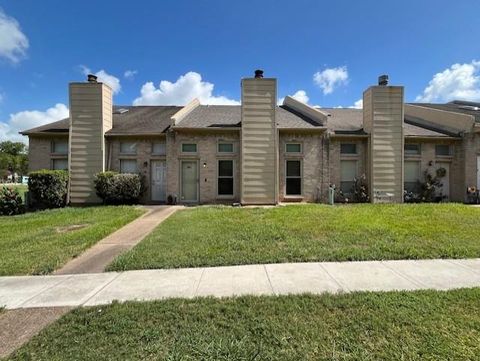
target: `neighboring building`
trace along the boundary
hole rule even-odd
[[[255,78],[242,79],[242,106],[218,106],[200,105],[197,99],[185,106],[112,106],[112,90],[91,75],[87,83],[70,83],[70,118],[21,132],[29,137],[29,170],[48,169],[70,169],[70,203],[75,204],[99,203],[93,185],[93,178],[96,173],[107,170],[141,173],[149,184],[143,199],[144,203],[161,203],[171,196],[180,203],[212,203],[273,204],[283,201],[326,202],[329,188],[333,183],[347,194],[352,187],[354,178],[366,174],[372,202],[402,202],[404,190],[413,188],[425,170],[433,171],[441,166],[447,171],[439,191],[448,201],[465,201],[467,187],[480,186],[480,104],[460,101],[443,104],[404,104],[403,87],[387,85],[386,77],[380,77],[379,85],[370,87],[363,94],[364,109],[313,108],[290,97],[285,98],[283,105],[277,106],[276,79],[265,78],[257,71]]]

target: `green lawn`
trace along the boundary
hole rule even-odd
[[[143,210],[135,207],[123,206],[99,206],[101,207],[69,208],[42,211],[10,217],[6,216],[0,217],[0,276],[30,274],[44,274],[49,273],[58,268],[104,237],[142,214]]]
[[[480,353],[480,288],[445,292],[432,291],[346,294],[342,295],[262,297],[249,297],[218,299],[170,300],[157,302],[116,304],[109,306],[77,309],[43,331],[13,356],[11,360],[474,360],[478,360]]]
[[[292,205],[284,207],[268,208],[197,207],[178,212],[164,222],[149,236],[132,250],[116,259],[108,268],[112,270],[185,267],[308,261],[330,261],[441,258],[480,257],[480,209],[458,204],[380,205],[368,205],[330,206],[324,205]]]

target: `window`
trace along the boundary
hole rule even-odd
[[[137,173],[137,161],[134,159],[121,159],[120,162],[120,173]]]
[[[68,140],[56,140],[52,142],[52,153],[59,154],[68,154]]]
[[[63,158],[59,159],[53,159],[52,162],[52,169],[55,170],[68,170],[68,159],[66,158]]]
[[[221,153],[233,153],[234,149],[234,147],[233,143],[225,143],[221,142],[223,143],[218,143],[218,152]]]
[[[120,145],[120,153],[123,154],[136,154],[136,151],[137,143],[133,142],[121,142]]]
[[[183,153],[196,153],[197,151],[197,144],[193,143],[184,143],[181,145],[181,149]]]
[[[343,154],[348,154],[353,155],[357,154],[357,144],[353,143],[342,143],[341,146],[340,153]]]
[[[165,141],[157,141],[159,142],[154,142],[152,145],[152,154],[157,155],[166,155],[166,145]]]
[[[301,195],[302,193],[301,161],[299,160],[286,160],[286,195]]]
[[[404,189],[409,192],[418,192],[419,179],[420,175],[420,162],[405,161],[404,164]]]
[[[406,143],[404,146],[404,151],[405,155],[420,155],[421,153],[421,148],[420,144],[409,143],[411,144]]]
[[[233,196],[234,192],[234,173],[233,160],[218,160],[218,196]]]
[[[354,180],[357,175],[357,161],[347,160],[349,161],[341,161],[341,170],[340,189],[344,195],[350,194],[354,185]]]
[[[302,151],[301,143],[287,143],[286,146],[285,151],[286,149],[286,153],[301,153]]]
[[[437,144],[435,148],[435,152],[436,156],[451,156],[452,154],[452,150],[450,145]]]

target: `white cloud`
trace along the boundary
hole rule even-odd
[[[346,66],[342,66],[344,67],[328,68],[320,72],[316,72],[313,77],[314,82],[322,89],[325,95],[332,93],[335,89],[342,85],[348,84],[348,71]]]
[[[241,104],[237,101],[223,96],[213,96],[214,84],[204,81],[199,73],[191,71],[181,76],[173,83],[166,80],[161,80],[157,89],[153,82],[148,82],[143,85],[141,89],[141,96],[132,101],[134,105],[184,105],[197,97],[202,104],[221,105],[236,105]]]
[[[54,106],[46,110],[47,111],[32,110],[21,111],[10,115],[8,120],[0,123],[0,141],[9,140],[22,141],[26,142],[26,138],[18,134],[19,131],[23,131],[69,117],[69,111],[66,105],[59,103]]]
[[[21,31],[19,23],[13,18],[6,15],[0,7],[0,57],[3,57],[16,64],[26,56],[26,52],[29,46],[29,41],[25,34]]]
[[[309,98],[305,90],[299,90],[292,95],[289,95],[293,98],[299,101],[307,104],[309,100]],[[283,104],[285,98],[281,98],[279,99],[278,100],[278,104]]]
[[[418,95],[415,100],[418,102],[445,102],[456,99],[472,101],[480,101],[480,61],[474,60],[470,63],[461,64],[457,63],[441,72],[435,74],[421,95]]]
[[[120,79],[108,73],[104,70],[103,69],[95,73],[92,72],[91,69],[83,65],[80,66],[80,67],[84,75],[93,74],[97,76],[99,82],[103,82],[107,84],[111,87],[114,94],[117,94],[121,89]]]
[[[349,106],[349,108],[358,109],[363,109],[363,99],[358,99],[357,102],[356,100],[352,106]]]
[[[127,79],[133,79],[138,72],[137,70],[126,70],[124,73],[124,77]]]

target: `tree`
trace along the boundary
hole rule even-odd
[[[28,170],[28,165],[27,148],[25,144],[20,142],[5,141],[0,143],[0,176],[3,177],[9,172],[14,173],[21,175],[27,174]]]

